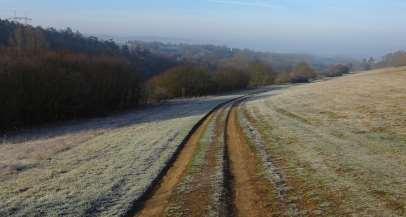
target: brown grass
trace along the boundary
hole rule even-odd
[[[267,141],[271,155],[280,160],[280,166],[287,176],[287,180],[290,184],[302,197],[302,209],[310,205],[309,213],[332,216],[406,216],[406,68],[392,68],[356,74],[323,82],[315,83],[291,88],[278,94],[272,93],[263,94],[263,97],[250,102],[245,107],[247,113],[253,117],[253,123]]]

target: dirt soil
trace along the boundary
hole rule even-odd
[[[227,105],[210,116],[190,139],[169,171],[151,197],[145,203],[143,208],[136,216],[148,217],[153,216],[254,216],[282,216],[286,214],[287,207],[278,199],[278,194],[274,186],[263,174],[262,162],[257,156],[255,149],[248,141],[238,119],[239,102],[232,106]],[[190,172],[193,163],[203,149],[201,168],[196,172]],[[207,133],[211,134],[210,130],[212,130],[213,138],[205,149],[202,141]],[[215,189],[213,182],[213,177],[219,179],[223,188]],[[212,204],[216,197],[219,204]],[[214,130],[210,129],[210,125],[214,125]],[[226,169],[218,170],[219,166]],[[215,175],[220,172],[220,177]],[[217,210],[213,210],[215,206],[217,206]]]
[[[280,216],[283,207],[277,207],[278,203],[274,202],[275,191],[271,188],[272,184],[265,179],[262,175],[258,173],[261,165],[257,158],[255,153],[250,146],[238,121],[237,108],[232,108],[230,115],[227,129],[228,147],[228,152],[230,160],[230,167],[233,180],[233,186],[232,187],[233,191],[235,214],[237,216],[251,217],[276,216]]]
[[[278,200],[278,193],[275,185],[266,178],[263,172],[263,164],[256,154],[255,146],[250,144],[239,122],[238,116],[240,103],[236,102],[232,105],[227,105],[212,114],[202,125],[191,138],[175,162],[152,195],[145,203],[142,209],[136,216],[148,217],[155,216],[255,216],[284,216],[287,212],[287,208],[284,203]],[[199,156],[203,161],[197,165],[198,171],[190,172]],[[215,189],[213,178],[220,179],[220,189]],[[210,134],[213,134],[209,144],[204,144],[203,140]],[[218,170],[219,166],[226,169]],[[212,203],[216,199],[218,204]],[[220,177],[215,175],[220,172]]]
[[[193,158],[194,154],[198,148],[199,141],[206,130],[208,125],[212,119],[214,115],[211,115],[194,134],[181,152],[173,165],[168,171],[167,175],[164,177],[159,186],[150,199],[146,201],[143,208],[137,216],[147,217],[160,216],[164,216],[165,210],[170,202],[171,195],[172,195],[176,187],[180,182],[185,174],[189,164]]]

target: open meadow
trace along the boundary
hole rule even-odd
[[[224,106],[208,118],[190,139],[169,171],[133,216],[149,217],[158,216],[237,216],[241,217],[290,216],[405,216],[406,200],[406,85],[406,68],[390,68],[371,71],[295,86],[280,86],[270,91],[247,96]]]
[[[287,213],[309,216],[317,215],[324,216],[406,216],[406,68],[390,68],[351,75],[331,80],[293,87],[280,92],[267,92],[249,100],[240,108],[240,121],[247,130],[251,144],[255,147],[262,162],[259,173],[264,173],[271,181],[277,197],[282,201],[281,207],[287,209]]]
[[[166,104],[115,116],[70,123],[60,126],[29,130],[4,138],[0,147],[0,216],[128,216],[147,217],[170,216],[234,216],[238,217],[293,216],[406,216],[406,68],[387,68],[353,74],[306,84],[273,86],[232,95],[171,101]]]
[[[0,0],[0,130],[0,217],[406,217],[406,0],[324,0],[210,0],[188,1],[182,0],[114,1],[104,0],[70,1]]]
[[[139,198],[162,169],[193,126],[209,111],[219,104],[239,95],[211,97],[171,101],[166,104],[111,117],[75,122],[61,126],[29,130],[12,136],[2,138],[0,145],[0,216],[117,216],[127,212],[135,200]]]

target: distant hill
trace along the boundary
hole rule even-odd
[[[257,52],[252,50],[231,48],[225,46],[207,45],[197,45],[181,43],[171,43],[143,41],[134,40],[126,43],[130,49],[141,50],[147,50],[154,54],[160,55],[180,60],[194,62],[200,64],[213,65],[234,57],[237,56],[245,56],[246,58],[259,60],[271,64],[274,69],[278,71],[289,71],[294,66],[302,62],[306,62],[319,71],[324,71],[331,65],[339,64],[358,63],[357,59],[342,57],[324,57],[305,54],[297,54],[262,52]]]
[[[324,57],[305,54],[297,54],[262,52],[257,52],[253,50],[230,48],[225,46],[209,45],[198,45],[183,43],[169,43],[175,39],[169,39],[162,37],[141,37],[142,40],[136,40],[130,41],[131,37],[124,37],[116,38],[105,35],[99,38],[92,36],[86,36],[69,28],[58,30],[51,28],[36,27],[24,25],[6,20],[0,20],[0,47],[6,47],[17,43],[21,46],[29,46],[30,41],[14,40],[12,38],[23,38],[23,35],[31,34],[34,38],[41,39],[41,46],[54,51],[69,51],[77,53],[96,54],[102,54],[118,56],[125,56],[132,63],[137,66],[138,70],[148,77],[152,76],[179,63],[187,62],[205,66],[214,67],[238,56],[246,59],[260,61],[272,65],[273,70],[282,72],[289,71],[296,65],[302,62],[307,62],[319,72],[323,72],[331,65],[353,63],[358,64],[357,60],[351,58],[337,57]],[[177,41],[184,41],[181,38]]]
[[[118,44],[112,40],[105,40],[92,36],[86,36],[69,28],[58,30],[51,28],[34,27],[29,25],[25,25],[18,23],[0,19],[0,48],[3,47],[16,46],[24,49],[34,47],[55,51],[66,51],[85,54],[96,55],[107,55],[127,58],[130,63],[136,67],[138,72],[142,73],[147,78],[171,67],[175,64],[176,61],[156,55],[146,50],[134,50],[130,51],[127,46]]]

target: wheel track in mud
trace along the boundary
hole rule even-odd
[[[200,128],[204,127],[205,122],[209,120],[214,113],[222,108],[226,108],[229,104],[244,97],[244,96],[232,99],[220,104],[215,107],[210,111],[194,125],[187,135],[182,141],[170,159],[168,160],[163,168],[157,176],[151,183],[141,196],[133,202],[133,206],[129,208],[127,212],[121,216],[126,217],[138,216],[139,214],[145,207],[146,202],[151,200],[151,199],[158,190],[163,181],[166,176],[168,176],[168,172],[179,159],[179,156],[184,149],[187,144],[192,138]]]
[[[227,150],[227,155],[229,167],[230,181],[231,185],[227,188],[231,190],[232,198],[232,212],[233,216],[243,217],[248,216],[252,217],[275,216],[301,216],[299,209],[295,202],[288,199],[288,187],[283,174],[276,164],[273,163],[273,159],[266,150],[266,145],[261,138],[256,138],[252,140],[252,135],[248,135],[253,129],[243,129],[240,122],[238,109],[243,102],[250,97],[247,97],[234,102],[227,116],[225,133]]]
[[[269,159],[265,162],[257,155],[256,151],[249,148],[248,142],[243,130],[238,122],[238,112],[237,110],[241,103],[248,99],[250,95],[240,97],[218,105],[196,124],[182,143],[172,158],[160,174],[154,181],[142,197],[135,202],[135,206],[124,216],[163,216],[170,196],[166,196],[163,202],[159,200],[159,194],[173,194],[175,188],[184,174],[184,170],[176,173],[176,179],[171,181],[176,183],[171,185],[170,189],[161,190],[163,183],[167,181],[167,176],[171,176],[171,170],[178,161],[186,159],[190,162],[183,162],[184,168],[190,163],[192,156],[182,159],[182,152],[188,148],[193,153],[197,149],[190,149],[190,147],[184,147],[192,140],[198,142],[202,135],[207,129],[208,123],[214,119],[215,113],[223,113],[227,110],[223,130],[223,140],[224,146],[223,153],[223,191],[220,197],[220,201],[225,209],[219,216],[286,216],[287,211],[292,205],[284,199],[284,196],[285,186],[278,185],[283,181],[283,176],[276,170],[280,181],[276,183],[257,174],[257,168],[259,164],[272,164]],[[152,207],[150,205],[155,198],[153,197],[158,197],[158,201],[152,203],[159,204],[160,208]],[[295,213],[287,215],[290,216],[300,216]],[[150,211],[144,212],[146,206]],[[278,195],[274,198],[270,195]]]

